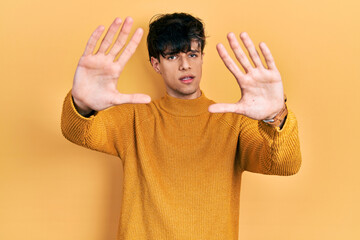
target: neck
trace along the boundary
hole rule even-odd
[[[205,97],[203,93],[200,90],[200,95],[198,98],[192,99],[186,99],[174,97],[168,94],[167,94],[163,97],[159,103],[160,107],[170,114],[177,116],[194,116],[199,115],[204,113],[208,113],[208,106],[212,104],[213,102]]]
[[[167,94],[170,96],[175,98],[188,100],[193,99],[199,98],[201,95],[202,94],[200,89],[198,89],[194,92],[189,94],[185,94],[172,91],[167,91]]]

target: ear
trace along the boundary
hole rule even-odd
[[[159,60],[153,57],[151,57],[151,62],[152,66],[157,73],[161,74],[160,68],[160,64]]]

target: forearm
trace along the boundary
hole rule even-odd
[[[261,121],[253,121],[243,130],[240,136],[241,162],[244,170],[259,173],[277,175],[291,175],[298,172],[301,164],[301,156],[297,122],[294,114],[290,110],[282,128],[274,128]]]
[[[107,127],[103,120],[102,120],[101,116],[97,117],[94,116],[86,117],[81,116],[77,111],[70,92],[66,97],[64,101],[62,114],[61,119],[61,129],[63,134],[65,138],[74,143],[78,145],[83,146],[95,150],[108,153],[113,155],[117,155],[112,139],[108,137],[107,132]],[[107,125],[111,125],[111,123],[107,121]]]
[[[77,111],[74,104],[70,91],[65,98],[63,105],[61,120],[61,129],[63,134],[65,138],[74,143],[84,146],[85,144],[87,129],[89,129],[92,123],[90,122],[93,121],[89,118],[82,117]]]

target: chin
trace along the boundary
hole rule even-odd
[[[199,97],[201,94],[200,90],[198,89],[191,89],[193,90],[181,91],[177,92],[180,94],[178,95],[181,95],[185,97],[193,97],[195,94],[196,96],[194,97]]]

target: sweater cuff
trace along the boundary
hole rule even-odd
[[[84,116],[79,113],[76,109],[72,95],[71,90],[70,90],[65,99],[64,106],[65,108],[65,103],[68,103],[68,107],[70,111],[71,112],[78,118],[86,120],[90,120],[95,117],[95,116],[97,112],[95,111],[92,112],[95,114],[92,114],[87,117]]]
[[[71,91],[69,91],[69,92],[65,98],[63,105],[61,121],[61,126],[63,134],[67,139],[70,139],[77,135],[80,139],[81,137],[81,142],[83,142],[88,130],[95,116],[93,115],[89,117],[85,117],[78,113],[73,102]]]
[[[288,114],[286,118],[285,122],[282,128],[278,127],[274,127],[269,125],[262,121],[258,121],[258,124],[259,130],[262,136],[271,144],[272,144],[275,139],[279,137],[285,136],[289,136],[297,125],[297,121],[295,117],[295,114],[290,110],[288,110]]]
[[[266,161],[262,161],[262,164],[265,170],[266,168],[268,173],[279,175],[290,175],[294,174],[299,170],[301,163],[301,157],[299,147],[297,121],[293,112],[289,111],[287,117],[286,121],[282,129],[272,127],[261,121],[259,121],[259,131],[266,143],[269,148],[268,157]]]

